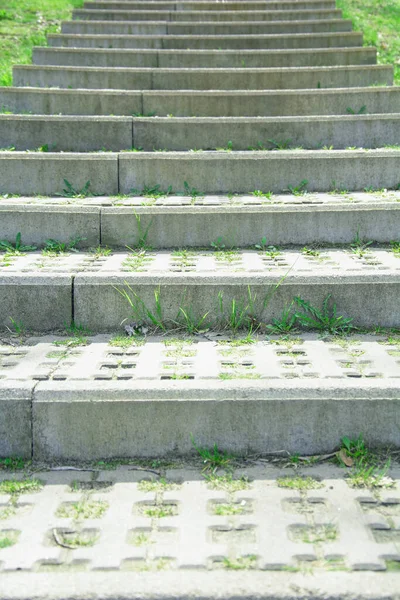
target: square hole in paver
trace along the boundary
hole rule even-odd
[[[14,545],[17,543],[20,533],[20,531],[12,529],[0,529],[0,550],[5,549]]]
[[[0,521],[6,520],[17,516],[20,517],[29,514],[33,508],[33,504],[18,504],[11,503],[7,504],[0,504]]]
[[[377,512],[385,516],[400,516],[400,501],[372,502],[367,502],[360,500],[360,505],[363,510],[369,512]]]
[[[126,571],[157,571],[170,570],[175,568],[176,561],[171,557],[159,557],[150,560],[148,559],[126,559],[121,562],[120,569]]]
[[[209,501],[209,511],[212,515],[221,516],[233,516],[252,513],[253,511],[253,501],[246,499],[239,499],[234,502],[214,501]]]
[[[176,528],[160,527],[156,530],[149,528],[137,528],[129,530],[127,536],[127,543],[131,544],[137,547],[144,546],[151,544],[166,544],[175,542],[178,538],[178,531]]]
[[[38,561],[35,565],[35,571],[40,572],[80,572],[85,571],[89,568],[90,561],[86,560],[78,560],[80,559],[69,562],[59,562],[52,560],[44,560]]]
[[[242,556],[228,557],[224,556],[211,558],[209,562],[209,567],[214,570],[222,570],[220,569],[236,571],[241,570],[252,570],[257,569],[258,563],[258,557],[255,555],[244,555]]]
[[[389,528],[385,529],[371,528],[374,539],[377,543],[400,543],[400,529],[391,529]]]
[[[75,502],[65,502],[61,504],[56,513],[56,516],[62,518],[68,518],[76,520],[89,519],[96,519],[101,518],[108,508],[108,503],[103,501],[85,499]]]
[[[248,525],[244,525],[236,528],[232,527],[217,526],[211,528],[211,542],[219,544],[232,545],[250,543],[256,543],[256,531],[254,526]]]
[[[293,525],[289,526],[289,536],[293,541],[298,542],[314,544],[323,543],[328,543],[337,540],[338,536],[338,530],[336,526],[332,524],[324,524],[320,525]]]
[[[76,480],[71,483],[70,487],[72,492],[86,491],[90,491],[94,490],[98,492],[104,491],[108,491],[113,487],[113,483],[109,481],[82,481]]]
[[[139,502],[134,507],[134,512],[142,516],[154,519],[159,519],[178,515],[179,510],[177,502],[164,502],[160,503],[152,502]]]
[[[74,549],[90,547],[94,546],[100,537],[100,530],[93,528],[81,528],[58,527],[50,530],[46,533],[45,543],[51,546],[57,546],[72,550]]]
[[[326,512],[327,508],[327,503],[324,499],[316,498],[309,498],[305,499],[297,498],[287,498],[282,501],[282,505],[283,509],[287,512],[301,514],[318,514]]]

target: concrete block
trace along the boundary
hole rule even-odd
[[[0,153],[0,194],[36,195],[52,195],[61,194],[65,186],[64,180],[66,180],[79,192],[89,180],[91,184],[90,189],[91,194],[116,194],[118,190],[118,160],[116,155],[105,154],[51,153],[32,153],[11,152],[7,153]]]
[[[97,247],[100,243],[100,208],[69,205],[61,206],[56,206],[43,203],[38,205],[26,204],[22,201],[19,205],[0,202],[0,240],[5,240],[11,243],[15,243],[16,235],[21,231],[24,245],[43,246],[48,238],[67,242],[71,239],[80,238],[79,247]]]
[[[350,147],[373,148],[380,148],[386,145],[396,145],[400,139],[400,115],[350,115],[343,116],[325,117],[231,118],[227,117],[211,118],[159,118],[134,119],[133,128],[133,145],[147,151],[156,149],[181,150],[199,149],[212,150],[226,146],[229,140],[234,150],[248,150],[259,146],[271,150],[275,148],[277,143],[286,143],[289,147],[318,148],[325,146],[332,146],[337,149]]]
[[[110,21],[152,21],[155,17],[160,20],[179,22],[217,22],[221,21],[226,22],[242,21],[240,22],[255,21],[290,21],[340,19],[342,14],[342,10],[330,9],[297,10],[289,11],[285,10],[229,11],[228,10],[218,11],[214,10],[210,11],[201,10],[189,11],[176,11],[160,10],[156,12],[145,10],[110,10],[78,9],[73,11],[73,19],[79,20]]]
[[[139,240],[136,215],[140,215],[143,230],[148,229],[147,243],[153,248],[208,247],[219,237],[236,247],[244,247],[258,244],[265,237],[271,245],[327,243],[352,243],[358,230],[363,238],[386,243],[397,238],[400,230],[400,204],[388,203],[382,205],[372,202],[349,206],[344,203],[331,205],[259,206],[219,206],[114,207],[103,207],[101,217],[101,237],[103,244],[110,246],[131,246],[137,244]],[[279,196],[274,202],[279,202]]]
[[[115,35],[104,34],[100,35],[82,34],[54,34],[47,36],[49,47],[94,48],[134,48],[193,49],[279,49],[351,47],[362,46],[363,34],[356,32],[328,32],[326,33],[303,34],[261,35],[253,35],[249,36],[243,35],[206,36],[196,35],[169,35],[165,36],[155,35]]]
[[[274,116],[278,117],[300,115],[348,115],[347,107],[357,112],[364,105],[369,114],[400,113],[400,87],[394,86],[390,87],[351,88],[306,90],[268,91],[163,91],[155,90],[143,92],[143,114],[153,113],[159,116],[166,116],[170,114],[177,116],[223,116],[228,117],[259,116]],[[2,93],[0,89],[0,99]]]
[[[145,313],[141,313],[142,303],[156,315],[155,291],[159,290],[163,319],[176,322],[181,302],[190,307],[194,316],[199,319],[208,313],[210,319],[216,318],[219,310],[219,297],[223,296],[225,320],[234,300],[237,307],[246,307],[249,302],[249,288],[252,295],[252,315],[263,322],[271,322],[272,318],[280,317],[284,308],[289,306],[295,296],[300,296],[318,308],[330,293],[339,313],[354,319],[354,325],[361,327],[374,327],[378,325],[388,327],[400,327],[399,302],[400,276],[377,271],[361,275],[356,272],[313,274],[311,265],[308,273],[294,273],[289,266],[281,276],[272,272],[227,273],[222,271],[195,273],[149,273],[122,271],[95,273],[79,273],[74,279],[74,313],[76,322],[82,324],[91,331],[109,331],[118,329],[127,319],[149,321]],[[127,290],[135,304],[140,299],[138,306],[139,315],[134,313],[127,300],[115,288]],[[134,292],[128,291],[127,284]],[[275,288],[280,280],[280,287]]]
[[[179,23],[171,21],[136,22],[84,21],[70,21],[62,23],[61,32],[67,34],[118,34],[133,35],[137,34],[148,35],[160,34],[191,35],[214,35],[259,34],[317,33],[328,32],[344,32],[353,30],[351,20],[335,19],[326,19],[328,20],[288,21],[245,23],[230,22],[225,24],[208,22],[184,23]]]
[[[363,66],[300,67],[296,68],[254,69],[249,68],[233,69],[140,69],[89,67],[15,66],[13,70],[14,86],[61,87],[70,87],[84,89],[148,89],[163,90],[174,89],[194,90],[283,89],[357,87],[378,84],[393,85],[393,67],[389,65],[369,65]]]
[[[370,64],[376,64],[376,48],[320,49],[317,54],[313,49],[279,50],[161,50],[152,49],[140,50],[118,49],[80,49],[46,48],[34,48],[33,55],[33,64],[45,66],[56,65],[79,67],[77,66],[122,67],[128,68],[137,67],[186,68],[206,67],[211,68],[262,68],[347,65]]]
[[[119,160],[119,192],[126,194],[135,189],[141,191],[145,186],[160,185],[160,189],[177,188],[182,191],[184,181],[201,193],[227,193],[231,192],[244,193],[257,189],[278,192],[288,189],[288,185],[297,186],[304,180],[308,181],[307,187],[308,191],[331,191],[333,186],[353,191],[371,187],[375,189],[390,188],[397,188],[399,181],[400,151],[367,151],[279,151],[266,153],[254,152],[245,152],[185,153],[181,152],[121,154]]]
[[[29,89],[10,87],[0,87],[0,106],[15,113],[27,113],[53,115],[61,114],[68,115],[86,115],[90,116],[97,115],[131,115],[135,113],[142,113],[142,93],[135,91],[122,91],[102,90],[100,94],[98,91],[34,88]]]
[[[72,315],[72,274],[36,273],[32,272],[28,274],[15,272],[8,274],[3,272],[0,276],[0,304],[1,308],[0,321],[0,329],[12,327],[11,318],[25,329],[29,331],[46,331],[64,328],[71,323]]]
[[[147,11],[171,10],[169,11],[192,11],[196,10],[213,11],[219,11],[221,7],[220,3],[206,1],[196,2],[191,2],[183,1],[179,2],[159,1],[149,2],[145,4],[140,1],[122,1],[102,2],[84,2],[84,9],[103,10],[143,10],[144,6]],[[230,1],[224,2],[224,7],[227,11],[264,10],[283,10],[287,11],[298,10],[307,10],[334,9],[336,5],[334,0],[300,0],[296,1],[285,1],[281,2],[273,1],[248,1],[238,2]]]
[[[20,457],[26,459],[32,459],[32,442],[31,411],[32,399],[35,382],[31,381],[25,381],[5,382],[0,379],[0,457]]]
[[[103,117],[49,116],[43,117],[27,115],[0,115],[0,148],[13,147],[17,150],[37,149],[45,144],[50,152],[88,152],[97,150],[118,151],[124,149],[131,149],[133,144],[132,131],[132,117]]]
[[[114,383],[102,382],[83,383],[43,382],[36,388],[33,405],[34,455],[37,460],[76,459],[96,460],[115,457],[180,455],[192,453],[190,431],[202,447],[212,447],[214,443],[221,449],[237,454],[275,452],[278,447],[292,453],[315,454],[331,451],[337,446],[339,438],[351,431],[362,431],[366,439],[386,445],[398,446],[399,409],[398,386],[389,387],[381,382],[369,382],[369,386],[351,385],[347,382],[315,381],[294,383],[288,381],[279,385],[272,382],[229,382],[193,384],[193,382],[152,382],[151,386],[132,381],[124,384],[124,389]]]

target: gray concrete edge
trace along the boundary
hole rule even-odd
[[[208,600],[213,597],[222,600],[340,600],[347,598],[354,600],[400,600],[399,575],[395,573],[378,573],[364,572],[342,573],[337,572],[309,575],[300,573],[278,572],[198,572],[189,570],[181,572],[142,573],[112,572],[54,574],[50,573],[2,573],[2,599],[7,600],[75,600],[84,598],[88,600]]]

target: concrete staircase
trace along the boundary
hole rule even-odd
[[[362,34],[353,31],[332,0],[135,2],[89,1],[62,25],[62,34],[49,36],[49,47],[34,49],[33,64],[14,67],[14,86],[0,90],[0,238],[14,245],[20,231],[22,245],[38,249],[0,254],[0,327],[40,333],[17,344],[5,337],[0,346],[0,455],[18,454],[40,458],[93,458],[191,451],[190,431],[201,446],[216,444],[235,452],[281,450],[312,453],[331,450],[343,435],[363,434],[370,442],[400,445],[399,364],[396,339],[361,335],[353,342],[366,345],[357,359],[350,342],[321,341],[316,334],[304,334],[295,342],[276,336],[268,343],[266,324],[280,319],[297,295],[319,309],[329,294],[338,311],[360,328],[400,328],[400,265],[398,244],[400,237],[400,88],[393,86],[392,66],[376,65],[376,49],[362,46]],[[187,333],[202,329],[202,334],[185,341],[154,336],[139,341],[115,338],[130,322],[181,326]],[[235,350],[229,336],[244,325],[253,332],[259,331]],[[70,245],[69,252],[40,252],[50,238]],[[57,336],[66,326],[72,333],[69,339]]]

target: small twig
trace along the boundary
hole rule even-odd
[[[54,467],[46,469],[48,471],[79,471],[96,472],[100,470],[100,469],[85,468],[81,468],[70,466],[61,466],[59,467]]]
[[[161,472],[157,471],[153,469],[137,466],[133,466],[127,470],[134,471],[140,471],[149,472],[161,477]]]
[[[60,546],[67,549],[76,549],[76,546],[70,545],[64,542],[59,535],[57,529],[53,527],[53,536],[56,543]],[[72,530],[64,530],[64,533],[76,533],[76,531]]]

